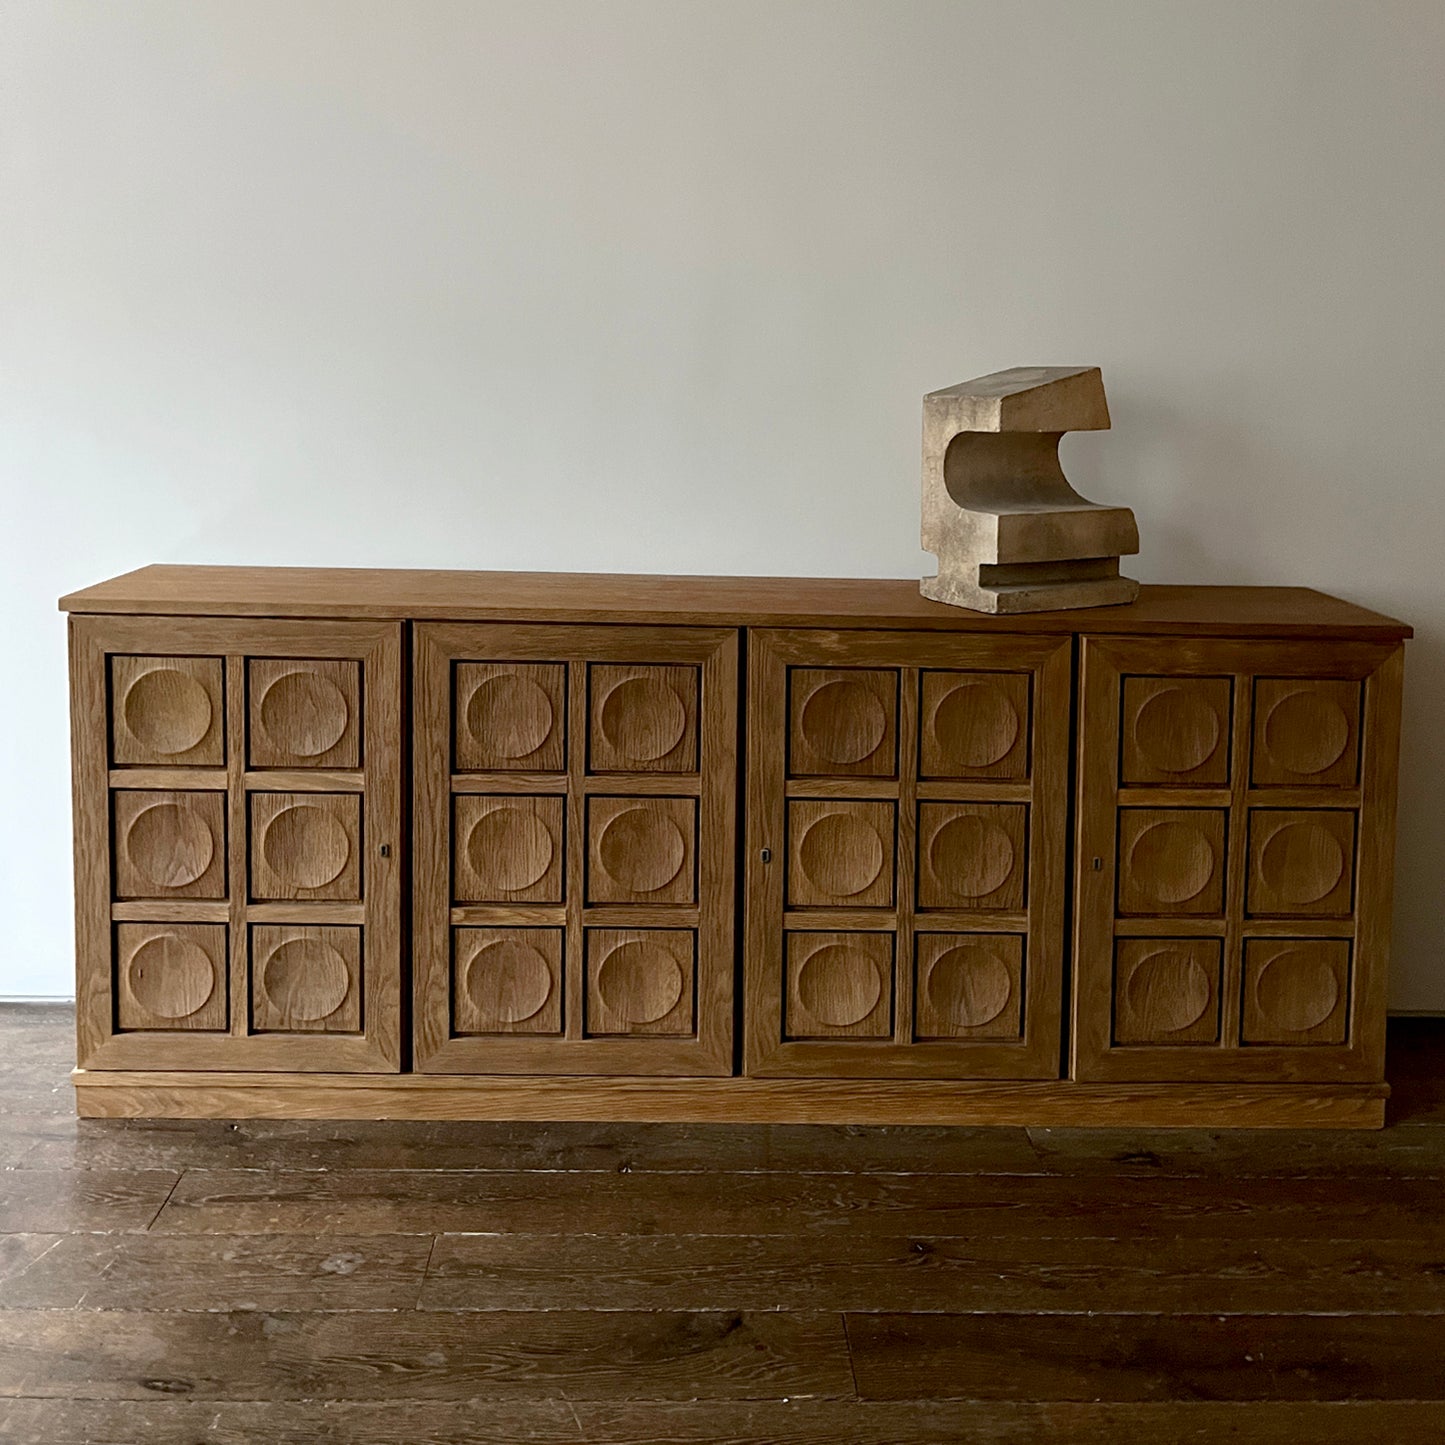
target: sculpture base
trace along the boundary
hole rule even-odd
[[[1139,583],[1117,573],[1117,559],[1095,560],[1083,563],[1033,564],[978,567],[976,575],[951,576],[943,573],[922,579],[919,589],[925,598],[984,613],[1005,615],[1130,604],[1138,598]]]

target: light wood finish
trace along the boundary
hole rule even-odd
[[[152,565],[68,595],[59,604],[72,613],[392,619],[397,620],[641,623],[743,627],[850,627],[1012,633],[1025,632],[1289,638],[1326,638],[1397,641],[1413,634],[1404,623],[1308,588],[1143,585],[1137,602],[1125,606],[1001,617],[951,607],[921,597],[916,579],[672,577],[658,575]]]
[[[452,1076],[429,1074],[256,1076],[196,1073],[79,1070],[72,1076],[82,1117],[506,1120],[628,1122],[823,1123],[897,1125],[1053,1125],[1148,1128],[1380,1128],[1389,1089],[1383,1084],[1317,1086],[1241,1084],[1220,1088],[1204,1083],[1082,1085],[1071,1081],[1021,1082],[922,1080],[784,1079],[739,1078]]]
[[[745,1067],[754,1076],[1053,1078],[1059,1075],[1070,651],[1051,638],[942,637],[911,633],[759,630],[749,637],[745,1005]],[[920,798],[919,771],[932,734],[928,765],[977,769],[968,786],[983,802]],[[963,714],[939,731],[940,703],[959,692],[981,706],[970,727]],[[822,765],[866,773],[835,779],[839,796],[813,797]]]
[[[387,623],[78,617],[71,624],[79,1058],[88,1067],[295,1070],[395,1069],[400,1065],[402,852],[400,627]],[[288,790],[297,773],[331,786],[332,771],[308,766],[308,759],[346,764],[347,791]]]
[[[642,1110],[645,1117],[887,1119],[1106,1118],[1114,1106],[1269,1125],[1297,1105],[1343,1123],[1379,1121],[1403,625],[1305,589],[1146,588],[1133,605],[996,617],[932,603],[901,582],[152,567],[70,597],[72,629],[79,1052],[87,1095],[106,1071],[168,1070],[133,1097],[184,1110],[253,1107],[233,1082],[198,1106],[191,1087],[245,1074],[317,1078],[311,1108],[337,1108],[345,1075],[435,1074],[440,1093],[368,1095],[365,1109],[526,1111],[524,1086],[565,1085],[535,1108]],[[999,384],[967,425],[1045,439],[1093,380],[1056,388]],[[1064,917],[1074,916],[1072,980],[1065,978]],[[745,719],[739,714],[738,658],[750,659]],[[1067,798],[1069,747],[1077,748],[1079,799]],[[739,850],[734,813],[746,796],[748,840]],[[413,894],[408,941],[402,938],[403,889]]]
[[[425,1072],[550,1074],[724,1074],[732,1071],[733,941],[737,719],[737,632],[717,629],[422,624],[415,629],[414,732],[415,1061]]]
[[[1078,1079],[1342,1081],[1381,1078],[1402,657],[1399,646],[1358,643],[1305,644],[1088,639],[1083,640],[1077,854],[1075,859],[1073,1072]],[[1176,791],[1163,781],[1171,776],[1187,783]]]
[[[1058,460],[1059,442],[1066,431],[1108,429],[1110,420],[1099,368],[1015,367],[926,395],[923,404],[922,532],[923,550],[937,554],[938,575],[922,579],[924,597],[988,613],[1015,614],[1133,602],[1139,584],[1118,574],[1119,557],[1139,551],[1138,530],[1130,508],[1089,503],[1070,487]]]

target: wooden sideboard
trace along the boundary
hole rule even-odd
[[[1384,1034],[1404,624],[1304,588],[1149,587],[1129,606],[997,618],[925,601],[914,582],[153,566],[69,595],[75,805],[79,1111],[90,1116],[475,1118],[1378,1127],[1385,1111]]]

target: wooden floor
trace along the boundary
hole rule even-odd
[[[5,1005],[0,1021],[0,1441],[20,1443],[436,1445],[484,1442],[950,1442],[1399,1442],[1445,1441],[1445,1022],[1397,1021],[1392,1034],[1392,1126],[1380,1133],[1241,1133],[722,1126],[77,1122],[72,1116],[70,1010]]]

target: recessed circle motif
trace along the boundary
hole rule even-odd
[[[466,716],[469,733],[488,754],[513,761],[527,757],[541,748],[551,735],[556,718],[552,701],[547,693],[533,678],[518,674],[499,674],[484,679],[472,694],[467,706]]]
[[[1272,893],[1284,903],[1300,906],[1312,905],[1326,898],[1341,883],[1347,864],[1344,850],[1337,838],[1325,827],[1313,822],[1287,823],[1273,833],[1265,844],[1259,862],[1259,874]]]
[[[1200,896],[1216,874],[1218,862],[1214,848],[1205,832],[1195,824],[1171,820],[1152,823],[1144,828],[1134,840],[1129,852],[1128,882],[1143,894],[1167,905],[1179,905]]]
[[[830,944],[819,948],[804,961],[798,972],[796,987],[799,1001],[812,1017],[826,1026],[840,1028],[856,1025],[872,1014],[882,998],[883,980],[876,962],[866,951],[840,944]]]
[[[477,877],[502,892],[514,892],[533,886],[545,876],[553,860],[555,843],[547,827],[535,814],[515,806],[501,806],[483,815],[471,828],[467,841],[467,852]]]
[[[1264,745],[1271,759],[1284,770],[1304,776],[1311,776],[1328,770],[1343,757],[1350,740],[1350,720],[1335,699],[1316,692],[1303,690],[1284,696],[1270,709],[1264,724]]]
[[[798,861],[801,872],[821,893],[837,897],[854,896],[866,890],[881,876],[886,856],[883,842],[874,828],[857,817],[844,813],[830,813],[819,818],[806,827],[798,846]]]
[[[993,893],[1007,882],[1014,869],[1016,858],[1015,848],[1010,836],[996,823],[978,814],[963,814],[950,819],[937,830],[929,844],[928,854],[930,867],[935,877],[947,891],[961,898],[981,898]]]
[[[196,814],[175,803],[155,803],[143,809],[131,822],[124,840],[125,855],[136,870],[160,888],[174,889],[193,884],[205,875],[214,858],[215,841],[209,828]]]
[[[957,1027],[978,1028],[1000,1017],[1008,1005],[1013,991],[1013,977],[1008,965],[991,950],[980,944],[961,944],[951,948],[937,958],[927,976],[926,991],[929,1002],[937,1016]]]
[[[1333,1013],[1339,1001],[1340,987],[1334,970],[1321,958],[1303,949],[1292,949],[1272,957],[1261,969],[1254,984],[1255,1000],[1261,1014],[1284,1032],[1306,1032],[1324,1023]]]
[[[344,871],[351,852],[351,842],[344,825],[329,812],[313,804],[294,804],[284,809],[268,822],[262,838],[262,852],[267,864],[277,877],[299,888],[312,889],[323,887],[332,882]]]
[[[213,720],[213,704],[205,687],[194,676],[169,668],[159,668],[139,676],[129,687],[123,702],[123,714],[128,731],[145,747],[160,755],[175,756],[195,748],[206,738]]]
[[[635,940],[619,944],[601,961],[596,978],[597,995],[615,1017],[629,1023],[643,1025],[660,1021],[676,1008],[684,995],[685,979],[677,960],[665,949],[655,944]]]
[[[467,992],[481,1018],[511,1024],[524,1022],[539,1013],[553,993],[553,979],[547,960],[537,948],[516,940],[493,940],[480,947],[467,965],[466,982]]]
[[[1222,726],[1218,712],[1199,691],[1181,687],[1169,687],[1153,694],[1140,706],[1133,725],[1135,744],[1141,754],[1159,771],[1174,774],[1185,774],[1198,769],[1213,756],[1221,740]]]
[[[932,729],[941,754],[960,768],[984,768],[997,764],[1009,754],[1020,736],[1020,718],[1011,699],[996,684],[989,682],[967,682],[954,687],[939,702],[932,716]]]
[[[871,756],[883,742],[887,732],[888,717],[882,703],[868,687],[857,681],[835,680],[821,685],[807,699],[802,708],[799,725],[802,736],[814,753],[827,761],[845,766],[859,763]]]
[[[635,892],[651,892],[663,888],[678,876],[686,857],[686,839],[671,817],[636,806],[608,820],[599,837],[597,847],[598,861],[607,874],[624,887]]]
[[[173,933],[163,933],[148,939],[138,947],[127,965],[127,981],[131,995],[146,1012],[157,1018],[182,1019],[195,1014],[210,1000],[216,985],[216,971],[211,959],[197,943]]]
[[[1211,1002],[1210,980],[1205,970],[1195,958],[1180,952],[1161,950],[1141,960],[1130,975],[1124,989],[1125,1003],[1145,1033],[1172,1033],[1190,1028],[1203,1018]]]
[[[673,751],[683,739],[687,725],[687,710],[674,689],[657,677],[645,676],[623,680],[609,692],[602,705],[598,725],[603,736],[620,757],[645,762],[659,761]]]
[[[322,939],[314,937],[298,937],[281,942],[269,956],[262,967],[261,982],[266,996],[276,1011],[290,1022],[315,1022],[329,1017],[345,1002],[351,985],[349,970],[345,959],[338,950]]]
[[[311,671],[297,670],[280,676],[270,683],[260,699],[259,716],[263,729],[282,751],[301,757],[319,757],[333,748],[343,738],[350,720],[350,706],[344,692],[330,679]]]

